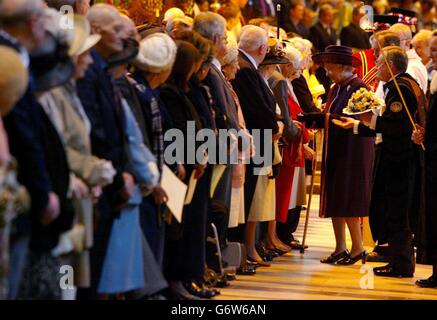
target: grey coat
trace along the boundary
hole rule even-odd
[[[295,140],[299,132],[299,130],[294,123],[292,118],[290,117],[288,105],[288,89],[287,80],[279,71],[275,71],[271,77],[268,80],[269,85],[274,94],[276,101],[280,108],[281,112],[281,116],[283,120],[284,126],[283,136],[292,143]]]

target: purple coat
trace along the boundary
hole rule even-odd
[[[362,137],[353,134],[352,130],[344,130],[327,121],[325,121],[325,129],[322,168],[322,185],[320,201],[320,217],[361,217],[368,216],[370,202],[372,175],[372,171],[374,156],[374,138]],[[327,105],[327,112],[331,114],[340,115],[345,115],[341,112],[347,105],[348,101],[353,93],[362,87],[366,87],[365,83],[358,77],[354,76],[341,85],[337,84],[331,88],[328,96]]]

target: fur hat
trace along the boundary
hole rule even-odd
[[[134,65],[141,70],[153,73],[159,73],[172,67],[176,57],[177,47],[175,43],[171,37],[163,33],[155,33],[141,40],[139,52],[135,61]]]

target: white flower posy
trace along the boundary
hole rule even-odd
[[[374,93],[370,91],[365,88],[361,88],[355,92],[351,97],[348,102],[347,107],[343,109],[343,113],[350,115],[363,113],[368,111],[372,111],[372,110],[381,108],[383,104],[381,100],[376,97]]]

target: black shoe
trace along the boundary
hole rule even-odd
[[[268,251],[264,245],[265,244],[260,243],[255,246],[255,247],[258,253],[263,260],[263,261],[267,262],[271,262],[275,256],[276,258],[277,256],[276,254],[274,257],[274,254]]]
[[[252,267],[256,269],[257,268],[261,266],[256,262],[246,259],[246,266],[251,267],[252,269]]]
[[[432,276],[426,279],[416,281],[416,285],[423,288],[437,288],[437,275],[432,275]]]
[[[292,249],[296,250],[300,250],[302,247],[302,246],[299,240],[298,240],[294,238],[292,238],[292,239],[288,244]],[[309,246],[305,245],[304,249],[307,249],[308,247]]]
[[[236,280],[236,275],[232,273],[226,273],[226,280],[228,281],[232,281]]]
[[[201,299],[197,296],[192,294],[186,290],[182,283],[178,282],[170,283],[170,284],[168,292],[168,298],[171,300],[198,300]]]
[[[328,257],[321,260],[319,261],[322,263],[331,264],[335,264],[339,261],[345,258],[349,257],[349,255],[350,255],[348,250],[346,250],[337,254],[332,254]]]
[[[256,269],[255,267],[247,266],[248,265],[241,267],[237,269],[237,275],[255,275],[256,273]]]
[[[276,258],[280,256],[280,253],[279,252],[275,250],[267,249],[266,252],[266,254],[270,256],[272,259]]]
[[[184,286],[189,293],[195,296],[206,299],[210,299],[216,296],[217,295],[216,291],[214,291],[205,287],[204,286],[199,284],[195,281],[191,281],[191,282],[185,284],[185,286]]]
[[[362,252],[354,257],[352,257],[349,255],[343,259],[340,260],[335,264],[340,265],[352,265],[356,263],[357,261],[361,260],[363,265],[364,264],[365,264],[368,253],[365,251]]]
[[[370,262],[389,262],[389,258],[388,257],[378,253],[379,252],[374,251],[370,253],[369,253],[367,257],[367,261]]]
[[[230,286],[230,283],[227,281],[225,276],[220,276],[218,279],[216,284],[215,287],[220,288],[224,288]]]
[[[398,278],[413,278],[414,274],[415,273],[404,273],[394,270],[396,269],[390,264],[383,267],[378,267],[373,269],[375,276],[389,277]]]
[[[279,255],[277,256],[281,256],[291,251],[285,251],[275,247],[275,248],[269,249],[267,250],[275,252]]]

